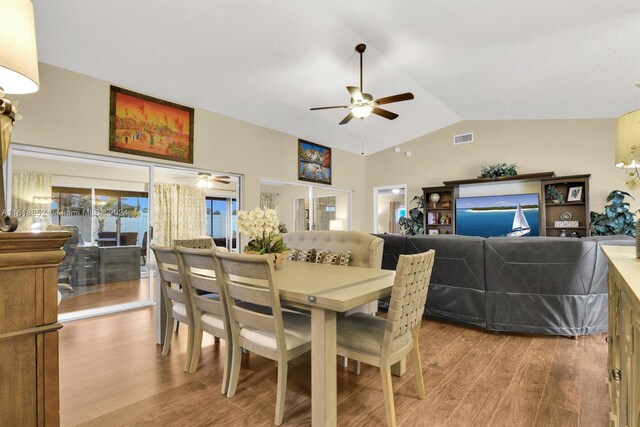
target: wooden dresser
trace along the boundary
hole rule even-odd
[[[0,426],[59,426],[58,332],[61,327],[57,320],[57,268],[64,256],[61,246],[71,234],[67,232],[17,233],[0,233]]]
[[[609,346],[609,359],[608,363],[609,373],[610,418],[612,427],[640,427],[640,260],[636,259],[635,247],[625,246],[603,246],[603,250],[608,258],[609,262],[609,333],[607,339]]]

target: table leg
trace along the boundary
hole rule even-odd
[[[337,379],[336,356],[336,312],[313,307],[311,311],[312,345],[312,427],[332,427],[337,425]]]

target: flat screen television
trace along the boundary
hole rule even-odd
[[[531,194],[523,194],[490,196],[468,197],[456,198],[456,234],[487,237],[498,236],[539,236],[539,196],[536,192]]]

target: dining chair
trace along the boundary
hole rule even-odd
[[[421,319],[424,310],[435,253],[434,249],[415,255],[400,255],[386,319],[361,313],[340,317],[337,321],[337,354],[380,368],[388,426],[396,426],[394,401],[390,367],[404,358],[410,352],[414,368],[419,398],[424,400],[425,394],[418,340]]]
[[[161,284],[161,293],[166,313],[166,327],[162,355],[165,356],[169,353],[172,339],[174,322],[177,321],[186,324],[189,328],[188,341],[184,371],[189,373],[190,365],[190,359],[192,352],[194,328],[192,326],[191,301],[186,293],[187,289],[184,285],[183,276],[180,271],[178,255],[174,247],[160,246],[153,244],[151,246],[156,262]]]
[[[215,251],[226,251],[226,248],[196,249],[181,247],[177,247],[178,257],[188,295],[191,300],[191,310],[193,321],[193,343],[191,348],[189,372],[194,373],[197,369],[201,351],[203,331],[225,340],[226,355],[225,359],[221,393],[226,394],[228,386],[228,379],[232,354],[232,342],[227,311],[221,293],[221,287],[216,277],[214,256]]]
[[[236,254],[225,252],[215,252],[218,277],[222,284],[224,298],[226,298],[232,334],[233,347],[231,369],[227,397],[231,398],[235,395],[240,371],[242,348],[277,362],[278,372],[275,417],[274,425],[280,425],[283,419],[288,367],[288,361],[309,351],[311,347],[311,332],[310,317],[304,314],[281,309],[278,286],[273,276],[273,256]],[[267,307],[268,311],[259,312],[242,307],[244,303]]]

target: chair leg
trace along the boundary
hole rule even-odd
[[[189,325],[188,330],[188,337],[187,348],[185,358],[184,372],[189,372],[191,364],[191,358],[193,350],[194,344],[194,339],[195,333],[193,325]]]
[[[281,425],[283,420],[285,400],[287,383],[287,379],[288,363],[281,361],[278,364],[278,372],[277,393],[276,404],[275,419],[274,424],[277,426]]]
[[[241,363],[241,359],[242,351],[239,345],[235,344],[234,343],[232,352],[231,373],[230,373],[228,389],[227,393],[227,397],[230,398],[234,396],[236,391]]]
[[[221,392],[223,394],[227,394],[230,386],[230,382],[231,366],[233,355],[233,346],[231,343],[231,337],[227,337],[225,340],[226,355],[224,365],[223,377],[222,381]]]
[[[194,330],[193,335],[193,343],[191,351],[190,359],[190,363],[188,373],[195,373],[197,369],[198,364],[201,351],[203,332],[201,328],[197,326],[192,327],[194,328],[189,328]]]
[[[360,375],[361,371],[361,362],[358,360],[354,360],[354,366],[353,371],[355,375]]]
[[[169,352],[172,338],[174,321],[171,315],[168,312],[166,319],[164,342],[163,350],[161,355],[166,356]]]
[[[413,346],[411,352],[411,356],[413,363],[414,371],[416,380],[416,384],[418,392],[418,396],[421,400],[425,398],[425,393],[424,382],[421,363],[420,358],[419,343],[418,342],[419,328],[415,328],[412,330],[413,342]]]
[[[396,425],[395,411],[393,393],[392,381],[391,374],[391,370],[390,366],[385,366],[380,368],[383,389],[385,406],[387,418],[387,423],[389,427],[395,427]]]

